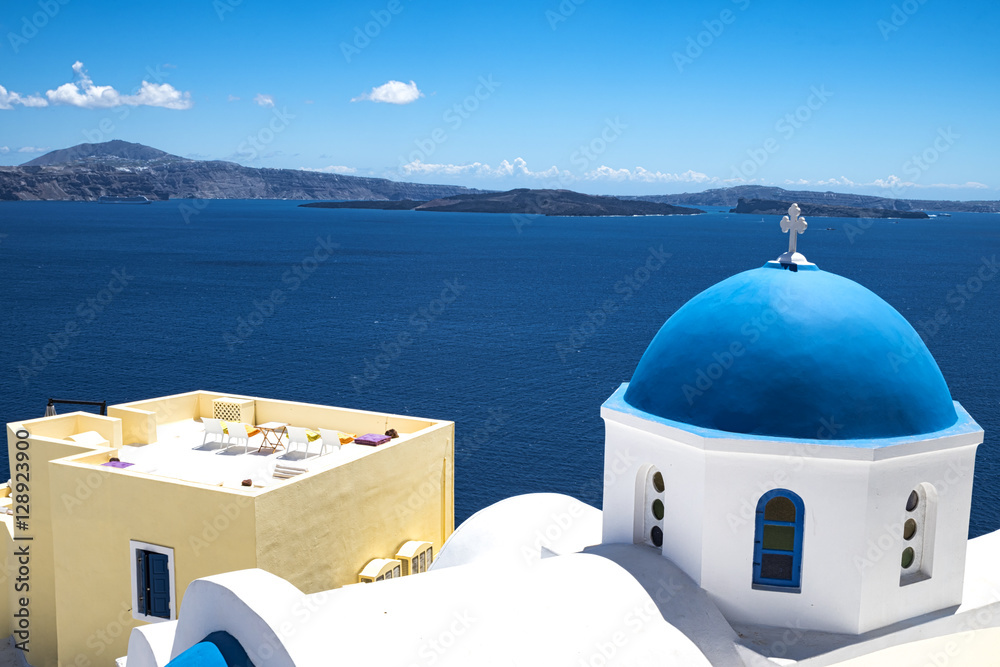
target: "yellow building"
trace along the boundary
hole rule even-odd
[[[353,583],[372,558],[394,558],[409,541],[426,542],[434,553],[453,531],[454,423],[277,400],[199,391],[109,407],[107,416],[81,412],[7,424],[11,477],[9,496],[0,498],[5,548],[0,550],[8,595],[0,597],[0,611],[34,667],[109,665],[126,653],[131,627],[176,617],[187,585],[195,579],[234,570],[260,568],[280,576],[309,594]],[[205,432],[215,418],[254,425],[274,424],[274,430],[250,436],[247,441]],[[331,442],[331,433],[381,435],[392,429],[399,437],[378,446]],[[306,444],[292,445],[282,425],[307,428],[327,436]]]

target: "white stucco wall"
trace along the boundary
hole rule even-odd
[[[723,613],[733,622],[857,634],[960,603],[976,446],[982,441],[982,431],[973,422],[962,430],[935,437],[923,436],[884,447],[853,447],[848,443],[758,439],[735,436],[707,437],[703,429],[688,431],[605,406],[602,410],[606,428],[603,542],[607,544],[633,542],[638,485],[635,478],[651,463],[664,475],[664,554],[710,594]],[[800,591],[794,592],[755,589],[752,584],[756,505],[765,492],[778,488],[793,491],[803,499],[805,510]],[[932,483],[939,491],[936,527],[933,538],[933,570],[931,579],[900,586],[900,557],[905,546],[902,532],[907,496],[921,482]]]
[[[862,594],[862,613],[859,625],[862,632],[926,613],[961,604],[966,557],[976,445],[875,462],[872,467],[864,554],[856,562],[865,573]],[[931,483],[937,491],[937,513],[933,541],[927,546],[933,559],[930,579],[900,586],[901,555],[908,542],[902,538],[902,524],[909,515],[905,507],[910,492],[921,482]]]
[[[635,543],[636,494],[645,487],[639,478],[646,465],[654,465],[664,477],[663,499],[665,508],[663,527],[664,535],[662,552],[699,584],[702,559],[702,530],[701,521],[705,489],[704,452],[624,424],[608,421],[606,439],[603,512],[604,519],[603,544]]]

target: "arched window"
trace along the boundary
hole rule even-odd
[[[662,475],[653,465],[647,465],[640,467],[637,479],[636,492],[636,505],[634,542],[647,544],[656,548],[662,548],[664,535],[663,530],[665,510],[664,499],[665,483]]]
[[[901,565],[900,586],[906,585],[930,578],[932,573],[934,535],[936,526],[937,500],[937,492],[934,486],[928,483],[920,483],[911,491],[906,501],[902,535],[905,544],[901,554]]]
[[[800,582],[804,518],[804,504],[798,495],[786,489],[774,489],[764,494],[757,504],[756,515],[753,569],[753,586],[785,588],[799,590]]]

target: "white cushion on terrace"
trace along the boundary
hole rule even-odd
[[[109,446],[110,443],[96,431],[89,431],[71,435],[66,438],[78,444],[88,446]]]

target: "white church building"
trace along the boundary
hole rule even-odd
[[[263,570],[245,570],[194,581],[187,590],[177,619],[132,630],[127,667],[395,665],[565,665],[571,667],[614,665],[937,665],[1000,665],[1000,532],[968,540],[975,456],[984,431],[952,397],[937,364],[912,326],[884,300],[854,281],[823,271],[797,251],[796,239],[807,227],[794,204],[781,226],[789,235],[789,250],[774,261],[728,278],[697,295],[670,317],[645,351],[630,382],[620,386],[600,409],[606,425],[603,511],[556,493],[512,497],[479,511],[454,531],[426,573],[308,595]]]

